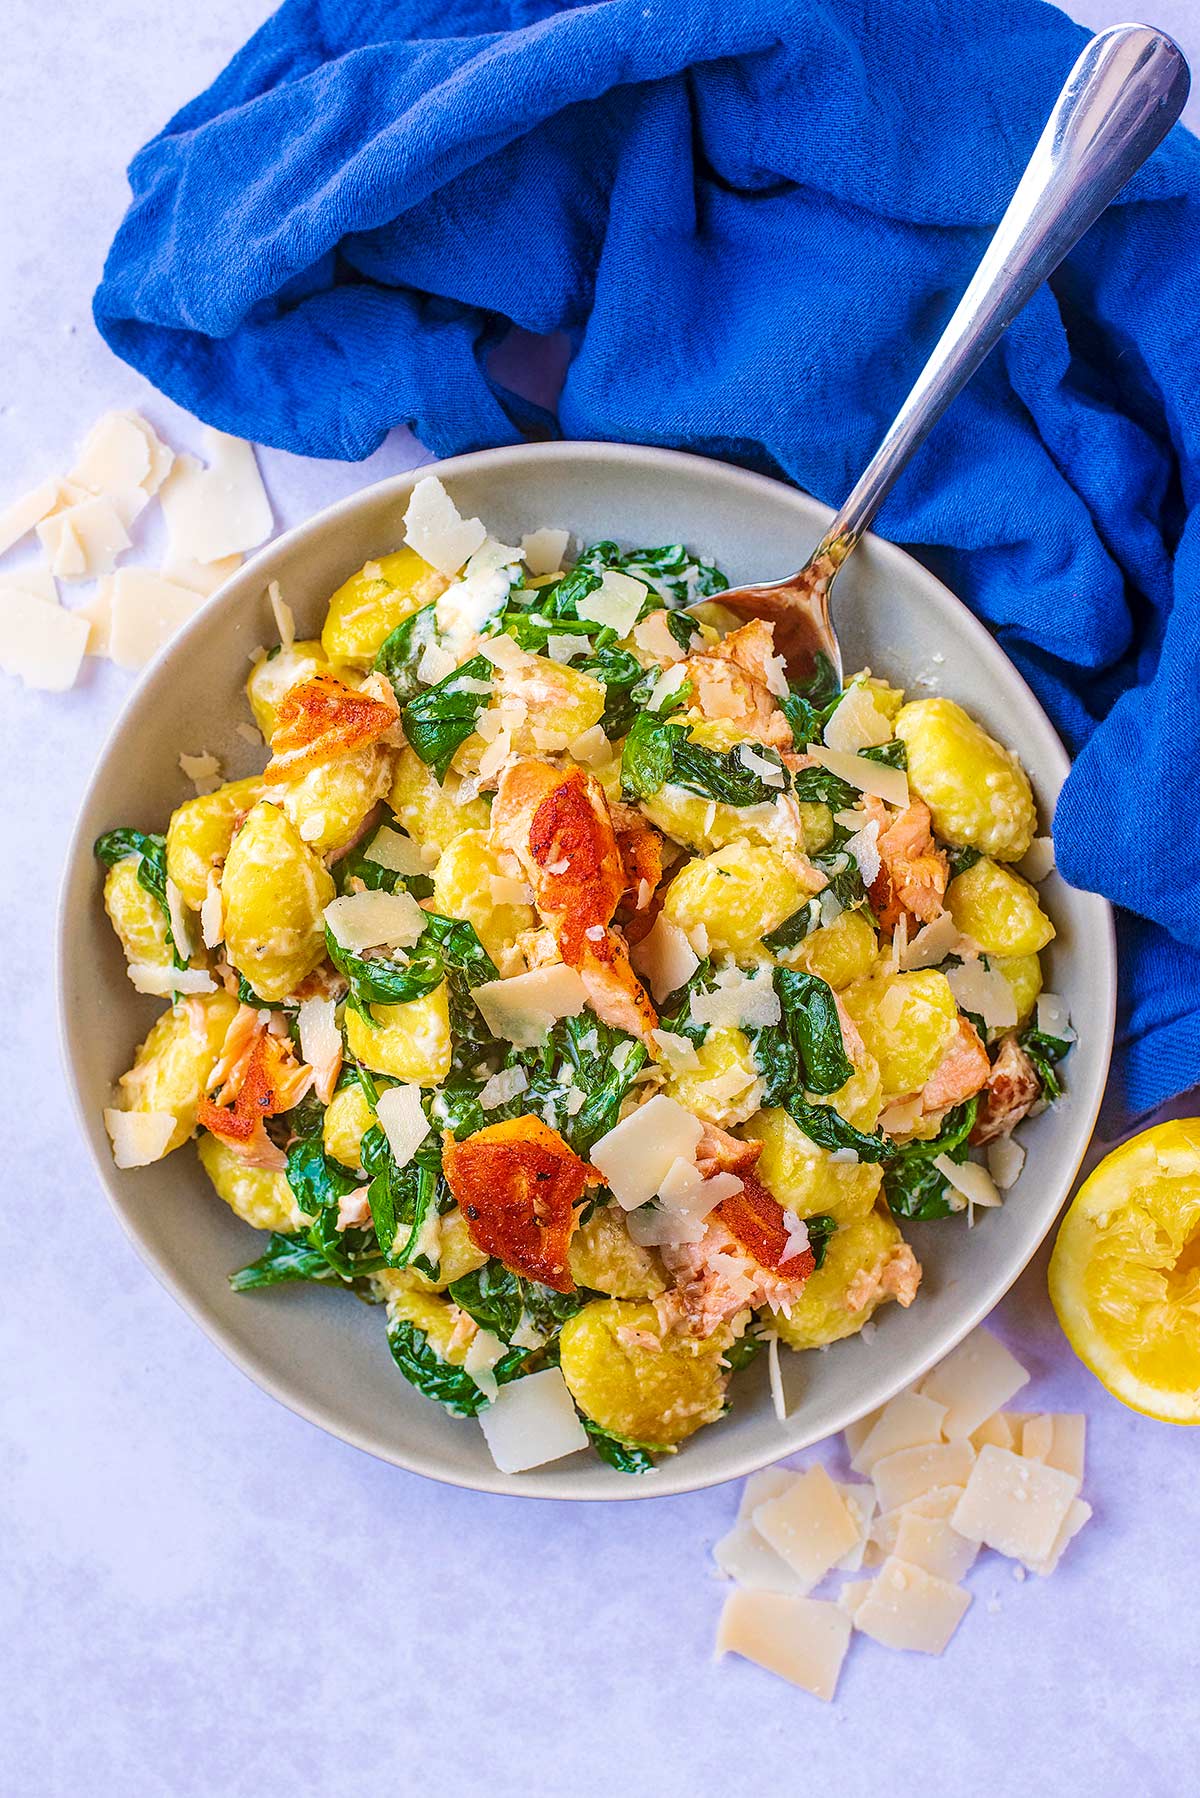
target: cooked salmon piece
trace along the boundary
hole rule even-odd
[[[920,1094],[922,1108],[926,1115],[947,1110],[970,1099],[986,1085],[992,1069],[986,1050],[973,1025],[965,1017],[958,1017],[956,1033]]]
[[[909,1244],[902,1242],[893,1245],[885,1257],[868,1268],[861,1268],[852,1278],[845,1294],[846,1308],[853,1313],[863,1310],[881,1293],[895,1299],[905,1309],[915,1300],[922,1276],[922,1269]]]
[[[761,620],[755,620],[730,633],[709,649],[689,655],[681,665],[692,686],[691,702],[709,720],[727,720],[744,733],[780,750],[793,748],[792,726],[779,708],[770,683],[775,674],[773,626]]]
[[[197,1111],[198,1122],[252,1166],[278,1171],[286,1169],[286,1157],[266,1134],[265,1119],[290,1111],[307,1093],[314,1077],[310,1068],[296,1060],[289,1038],[275,1034],[261,1013],[243,1006],[232,1021],[214,1075],[221,1074],[221,1087],[215,1099],[202,1094]],[[244,1012],[249,1012],[258,1027],[249,1034]]]
[[[512,1272],[566,1293],[575,1289],[568,1261],[569,1242],[578,1222],[577,1206],[587,1187],[601,1180],[570,1148],[559,1134],[535,1116],[523,1116],[484,1127],[459,1143],[447,1133],[443,1148],[443,1171],[476,1246],[500,1260]]]
[[[363,749],[382,738],[398,724],[399,708],[389,682],[381,675],[370,675],[359,689],[349,687],[332,674],[321,673],[299,683],[287,692],[279,706],[271,739],[272,756],[262,777],[269,785],[289,781],[312,768]]]
[[[879,826],[877,845],[881,862],[880,871],[870,889],[871,902],[885,933],[891,934],[903,913],[922,923],[932,922],[944,909],[944,896],[949,874],[947,858],[932,838],[930,809],[918,798],[895,816],[873,795],[864,801],[863,808]]]
[[[997,1058],[990,1071],[984,1097],[971,1138],[973,1144],[982,1144],[1010,1134],[1015,1125],[1028,1115],[1040,1096],[1040,1082],[1032,1061],[1013,1036],[1003,1038]]]
[[[787,1256],[788,1229],[781,1206],[743,1158],[736,1171],[742,1182],[741,1191],[719,1202],[706,1221],[703,1237],[696,1243],[664,1246],[659,1253],[674,1283],[656,1304],[665,1327],[675,1327],[705,1339],[748,1307],[787,1311],[800,1295],[815,1265],[812,1250]],[[722,1158],[730,1162],[736,1159],[722,1143]],[[740,1149],[759,1149],[759,1144],[737,1144]]]

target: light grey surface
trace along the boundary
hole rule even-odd
[[[63,1018],[84,1121],[103,1178],[130,1233],[167,1284],[242,1367],[297,1410],[372,1452],[440,1479],[528,1496],[641,1499],[725,1481],[826,1436],[877,1406],[946,1353],[1011,1285],[1058,1212],[1089,1141],[1107,1070],[1115,994],[1115,957],[1108,905],[1051,877],[1045,894],[1060,934],[1047,955],[1047,985],[1066,999],[1081,1040],[1071,1059],[1071,1097],[1025,1127],[1028,1164],[1004,1206],[968,1227],[927,1226],[911,1232],[926,1274],[918,1304],[884,1312],[866,1341],[852,1340],[815,1355],[782,1355],[790,1415],[785,1427],[774,1416],[761,1363],[737,1384],[734,1413],[636,1482],[585,1454],[517,1477],[496,1472],[476,1424],[447,1417],[398,1380],[382,1341],[382,1316],[344,1295],[314,1289],[246,1296],[230,1293],[224,1276],[257,1254],[260,1240],[214,1200],[193,1154],[187,1147],[155,1167],[119,1173],[112,1166],[100,1113],[156,1010],[132,992],[100,903],[101,879],[90,850],[96,835],[123,822],[159,829],[190,788],[177,767],[180,720],[236,774],[251,771],[235,728],[248,717],[242,687],[250,651],[274,635],[266,585],[277,580],[305,637],[319,632],[328,594],[367,560],[400,546],[409,478],[367,489],[273,544],[226,587],[147,672],[96,769],[68,864],[61,916]],[[548,523],[587,543],[611,535],[632,544],[680,539],[703,546],[736,583],[792,565],[828,523],[829,511],[790,487],[704,459],[624,446],[548,444],[468,456],[440,465],[461,514],[481,517],[503,543]],[[838,624],[849,670],[870,666],[917,696],[948,692],[1022,753],[1044,818],[1049,816],[1068,763],[1033,696],[986,631],[928,572],[891,544],[868,538],[838,583]]]
[[[707,1548],[734,1517],[735,1488],[634,1507],[534,1505],[439,1487],[359,1454],[289,1414],[239,1375],[146,1272],[119,1231],[76,1131],[57,1056],[51,992],[54,900],[71,822],[101,740],[133,682],[105,667],[64,698],[28,694],[0,676],[5,848],[0,874],[0,941],[9,973],[2,1076],[8,1111],[0,1339],[0,1644],[3,1790],[26,1798],[348,1798],[370,1788],[436,1792],[439,1798],[527,1798],[551,1787],[596,1798],[717,1798],[743,1785],[768,1798],[808,1789],[877,1798],[918,1781],[926,1798],[1053,1791],[1068,1798],[1175,1798],[1193,1779],[1200,1627],[1180,1576],[1179,1542],[1195,1512],[1195,1439],[1122,1410],[1069,1356],[1046,1302],[1043,1248],[994,1321],[1035,1373],[1027,1404],[1089,1412],[1089,1497],[1097,1513],[1051,1583],[1013,1583],[1004,1564],[985,1560],[967,1579],[976,1601],[943,1663],[854,1644],[832,1711],[737,1662],[711,1667],[709,1646],[722,1591],[706,1574]],[[197,446],[196,429],[109,355],[89,325],[89,298],[125,196],[122,167],[139,144],[215,74],[267,11],[252,0],[211,0],[207,7],[10,0],[0,78],[0,495],[63,465],[80,434],[106,405],[141,405],[178,447]],[[281,526],[421,457],[400,435],[365,466],[310,464],[273,452],[262,459]],[[1200,61],[1196,0],[1164,0],[1152,13]],[[1108,4],[1078,10],[1094,26],[1125,15]]]

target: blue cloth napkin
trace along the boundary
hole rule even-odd
[[[183,406],[230,432],[308,455],[361,459],[404,422],[439,456],[514,441],[530,429],[688,447],[781,474],[836,504],[869,454],[972,270],[1086,33],[1038,0],[638,0],[576,6],[545,0],[288,0],[214,82],[135,157],[131,205],[108,258],[94,313],[110,346]],[[943,421],[882,512],[879,529],[916,550],[986,621],[1034,688],[1077,759],[1053,820],[1060,871],[1122,906],[1120,1059],[1129,1109],[1140,1113],[1200,1077],[1200,143],[1178,128],[1013,327]],[[568,332],[574,352],[555,424],[489,376],[488,355],[512,321],[535,333]]]

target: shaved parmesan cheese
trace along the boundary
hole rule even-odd
[[[656,1001],[660,1003],[689,980],[699,966],[699,961],[684,932],[660,913],[650,931],[631,951],[631,959],[637,972],[647,980]]]
[[[930,1398],[907,1389],[884,1406],[874,1427],[852,1456],[851,1465],[855,1472],[869,1474],[876,1463],[887,1456],[909,1448],[938,1443],[942,1440],[942,1422],[947,1408]]]
[[[922,1121],[925,1114],[920,1095],[916,1094],[913,1098],[894,1102],[879,1115],[878,1127],[890,1137],[903,1137],[911,1135]]]
[[[363,852],[365,859],[390,871],[406,876],[422,875],[425,871],[420,849],[416,843],[395,829],[385,825],[378,829]]]
[[[886,1647],[941,1655],[971,1602],[971,1595],[958,1586],[901,1559],[890,1557],[884,1564],[854,1616],[854,1627]]]
[[[0,556],[54,511],[60,500],[60,481],[56,478],[49,478],[10,504],[0,515]]]
[[[1076,1041],[1076,1033],[1071,1024],[1068,1006],[1059,995],[1042,991],[1036,1002],[1037,1030],[1044,1034],[1064,1041]]]
[[[109,584],[111,599],[111,635],[110,654],[113,661],[126,669],[137,669],[147,664],[195,613],[199,604],[199,596],[191,590],[174,586],[150,569],[126,568],[113,575]]]
[[[219,877],[213,869],[209,874],[206,894],[199,913],[202,939],[206,948],[215,949],[223,940],[224,928],[223,897]]]
[[[776,1497],[788,1488],[797,1476],[796,1470],[781,1466],[772,1466],[748,1476],[742,1488],[737,1515],[739,1520],[750,1519],[754,1510],[768,1499]]]
[[[447,491],[436,476],[425,476],[414,485],[405,514],[405,542],[443,575],[453,576],[484,542],[487,535],[484,525],[478,518],[463,519]]]
[[[1019,1451],[1024,1458],[1045,1461],[1053,1443],[1054,1421],[1052,1414],[1033,1415],[1024,1422],[1022,1430]]]
[[[103,415],[89,431],[69,479],[98,495],[123,495],[136,490],[141,492],[151,475],[149,443],[145,432],[128,412],[111,411]]]
[[[823,1466],[813,1465],[799,1475],[785,1492],[757,1507],[752,1516],[755,1528],[798,1577],[802,1591],[810,1591],[841,1558],[857,1546],[861,1537],[857,1524],[839,1490]]]
[[[630,1212],[653,1198],[676,1160],[692,1163],[703,1132],[701,1121],[674,1100],[657,1094],[594,1143],[590,1159],[605,1179],[622,1208]]]
[[[74,685],[89,639],[89,620],[33,593],[24,592],[8,586],[0,597],[0,667],[8,674],[19,677],[28,688],[61,692]]]
[[[478,1096],[480,1105],[485,1111],[497,1108],[527,1089],[529,1083],[525,1071],[519,1067],[512,1067],[493,1074],[482,1087]]]
[[[913,1447],[896,1452],[877,1461],[871,1469],[882,1512],[894,1510],[936,1487],[965,1485],[975,1462],[975,1453],[966,1440]]]
[[[900,1519],[894,1551],[896,1557],[951,1583],[960,1581],[973,1565],[978,1555],[978,1544],[970,1542],[955,1531],[946,1517],[922,1516],[914,1512],[905,1512]]]
[[[176,1128],[177,1121],[173,1113],[146,1111],[128,1111],[106,1108],[103,1115],[106,1129],[111,1139],[115,1164],[122,1169],[144,1166],[160,1160],[166,1153],[169,1140]]]
[[[190,919],[181,894],[175,882],[169,876],[164,885],[172,937],[180,955],[187,959],[194,953]]]
[[[19,593],[39,598],[51,604],[57,604],[59,600],[57,584],[48,566],[43,561],[25,564],[8,573],[0,573],[0,610],[10,594]]]
[[[949,1184],[967,1200],[969,1204],[985,1208],[994,1208],[1002,1203],[1002,1198],[986,1168],[977,1163],[969,1162],[957,1163],[944,1153],[933,1158],[931,1165],[943,1176]]]
[[[375,1109],[396,1165],[402,1169],[409,1164],[430,1132],[430,1127],[421,1103],[421,1087],[409,1083],[391,1087],[380,1093]]]
[[[667,1064],[673,1072],[695,1071],[701,1065],[696,1047],[689,1037],[656,1028],[651,1032],[652,1040],[661,1060]]]
[[[1003,1030],[1016,1025],[1018,1013],[1013,988],[1000,972],[985,966],[980,959],[946,969],[945,977],[961,1010],[978,1014],[989,1029]]]
[[[426,645],[416,669],[417,680],[426,685],[436,685],[452,673],[457,665],[453,655],[436,643],[431,642]],[[490,691],[490,687],[484,685],[484,691]]]
[[[568,751],[574,760],[586,766],[599,767],[607,763],[612,757],[612,745],[600,725],[596,724],[576,737],[568,746]]]
[[[863,1564],[871,1526],[877,1507],[877,1499],[872,1486],[862,1484],[837,1482],[837,1487],[854,1521],[859,1533],[859,1543],[835,1564],[836,1571],[857,1572]]]
[[[588,1437],[580,1423],[560,1368],[552,1367],[502,1386],[495,1401],[478,1415],[482,1431],[497,1469],[507,1473],[519,1472],[556,1460],[588,1446]]]
[[[685,652],[673,636],[669,627],[667,610],[657,609],[650,613],[637,624],[632,633],[634,643],[645,653],[668,668],[683,659]]]
[[[1010,1189],[1020,1176],[1026,1157],[1026,1150],[1011,1137],[999,1137],[987,1145],[985,1153],[988,1170],[998,1190],[1004,1192]]]
[[[523,651],[513,638],[504,632],[478,643],[477,651],[498,668],[524,673],[532,663],[535,672],[537,668],[537,659]]]
[[[564,964],[558,963],[509,978],[483,984],[472,989],[472,998],[492,1033],[519,1048],[532,1048],[542,1042],[558,1018],[576,1015],[585,1008],[587,993],[579,974]]]
[[[550,659],[560,664],[568,664],[574,656],[589,653],[590,640],[582,637],[550,633],[546,639],[546,651]]]
[[[789,1593],[799,1593],[798,1577],[758,1533],[749,1519],[741,1518],[728,1533],[713,1546],[713,1558],[724,1577],[736,1580],[743,1589]]]
[[[787,1420],[786,1396],[783,1385],[780,1361],[778,1336],[773,1332],[767,1337],[767,1354],[769,1385],[773,1408],[777,1421],[785,1424]]]
[[[1048,877],[1055,867],[1055,851],[1052,837],[1046,836],[1033,839],[1027,852],[1018,865],[1019,872],[1035,886]]]
[[[846,690],[828,721],[823,734],[825,744],[833,750],[853,754],[867,748],[880,746],[892,740],[894,732],[891,722],[878,706],[873,690],[862,684],[854,684]]]
[[[707,992],[692,992],[689,1004],[689,1017],[692,1024],[757,1028],[779,1023],[782,1015],[780,999],[767,972],[752,977],[734,965],[718,971],[714,988]]]
[[[871,1541],[886,1555],[894,1552],[900,1526],[905,1517],[914,1515],[936,1518],[950,1518],[965,1488],[961,1484],[943,1487],[934,1487],[899,1506],[883,1512],[874,1519],[871,1526]]]
[[[719,1623],[716,1645],[717,1656],[733,1652],[827,1702],[832,1701],[853,1624],[834,1604],[780,1592],[734,1590],[727,1599]]]
[[[336,1079],[336,1069],[340,1066],[342,1055],[342,1037],[337,1023],[336,1004],[331,997],[312,996],[303,1000],[298,1008],[297,1020],[301,1057],[313,1069],[332,1068],[331,1083]]]
[[[211,595],[240,569],[244,558],[236,553],[208,563],[201,563],[192,558],[168,554],[158,571],[164,580],[189,589],[204,597]]]
[[[580,618],[614,630],[619,638],[625,638],[631,633],[649,591],[644,583],[617,571],[607,568],[603,570],[600,587],[578,600],[576,610]]]
[[[737,755],[743,766],[753,773],[768,786],[783,787],[785,778],[784,768],[760,753],[751,743],[743,742],[737,745]]]
[[[1078,1496],[1079,1480],[1073,1476],[991,1445],[984,1445],[951,1520],[955,1529],[962,1535],[1028,1565],[1048,1561],[1074,1499]]]
[[[504,569],[488,569],[472,574],[469,569],[464,577],[448,586],[436,601],[436,616],[439,633],[444,640],[444,647],[455,655],[461,654],[473,638],[505,603],[511,586],[509,575]],[[521,657],[525,655],[511,638],[501,635],[479,645],[479,651],[498,663],[508,653],[499,651],[498,645],[508,642]]]
[[[716,1205],[743,1189],[743,1181],[732,1173],[719,1171],[706,1177],[702,1175],[692,1159],[680,1156],[674,1160],[659,1184],[658,1197],[664,1207],[701,1218],[707,1216]]]
[[[1054,1572],[1065,1548],[1092,1515],[1092,1508],[1086,1501],[1077,1498],[1073,1500],[1049,1553],[1043,1560],[1029,1563],[1030,1569],[1042,1577],[1047,1577]]]
[[[493,905],[522,906],[531,905],[533,897],[531,888],[525,881],[501,875],[489,877],[488,884],[490,897]]]
[[[683,662],[665,670],[658,678],[649,692],[646,704],[646,709],[653,712],[661,711],[667,701],[676,695],[687,678]],[[706,830],[711,830],[711,819],[705,826]],[[715,804],[711,809],[715,820]]]
[[[975,1430],[971,1433],[970,1440],[977,1452],[987,1443],[1008,1449],[1014,1448],[1015,1442],[1014,1433],[1004,1412],[997,1412],[987,1419]]]
[[[485,1398],[491,1403],[498,1397],[500,1388],[493,1369],[507,1351],[507,1347],[498,1336],[483,1328],[478,1328],[463,1359],[463,1367]]]
[[[111,573],[120,554],[130,547],[130,540],[120,515],[111,500],[102,496],[91,496],[44,519],[37,526],[37,532],[55,575],[68,580],[90,578]]]
[[[192,783],[197,797],[213,793],[222,783],[222,770],[219,758],[204,750],[195,755],[181,753],[178,758],[180,769]]]
[[[426,927],[426,915],[408,892],[389,893],[384,890],[368,890],[335,898],[324,910],[325,923],[340,946],[358,954],[376,946],[409,947],[416,943]]]
[[[852,857],[857,865],[864,885],[869,889],[878,877],[882,863],[878,845],[879,825],[877,820],[871,820],[844,843],[843,850]]]
[[[909,803],[907,772],[868,759],[858,755],[819,745],[808,744],[807,752],[812,758],[858,790],[875,796],[898,809],[905,809]]]
[[[208,563],[255,548],[271,534],[273,523],[271,508],[262,483],[252,445],[206,426],[202,435],[208,467],[189,455],[179,455],[159,492],[167,527],[170,557]]]
[[[838,1607],[853,1621],[871,1589],[873,1582],[869,1578],[844,1583],[838,1593],[835,1601]]]
[[[1024,1458],[1035,1459],[1082,1481],[1084,1466],[1086,1419],[1082,1414],[1049,1414],[1029,1418],[1023,1425],[1019,1450]]]
[[[272,581],[268,587],[268,596],[281,648],[285,654],[291,651],[295,642],[295,620],[291,607],[285,602],[278,581]]]
[[[843,1433],[847,1451],[852,1456],[856,1454],[882,1414],[882,1409],[878,1409],[846,1426]]]
[[[561,570],[569,539],[569,531],[551,527],[544,527],[521,537],[521,550],[529,573],[534,576],[554,574]]]
[[[1005,1346],[988,1331],[979,1327],[961,1343],[923,1380],[920,1391],[947,1407],[942,1429],[949,1440],[965,1439],[1027,1383],[1030,1376]]]
[[[950,911],[944,911],[929,924],[922,928],[906,946],[899,961],[903,970],[913,970],[936,966],[951,954],[961,953],[961,934]]]
[[[126,972],[136,991],[146,996],[169,997],[176,993],[186,995],[216,992],[216,983],[205,969],[182,969],[166,966],[133,962],[128,965]]]

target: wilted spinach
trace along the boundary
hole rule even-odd
[[[780,705],[791,726],[795,748],[803,753],[810,743],[821,741],[824,728],[841,697],[841,690],[831,660],[822,652],[817,652],[812,670],[807,680],[789,683],[789,693],[780,699]]]
[[[166,841],[163,835],[146,833],[130,828],[119,828],[102,834],[93,844],[93,852],[105,867],[111,868],[121,861],[136,857],[138,883],[155,899],[166,922],[166,939],[171,948],[174,967],[185,968],[188,964],[176,945],[171,923],[167,892]]]
[[[328,956],[349,984],[349,1002],[364,1016],[369,1005],[401,1003],[425,996],[436,989],[444,979],[467,989],[497,979],[497,971],[471,923],[426,912],[424,930],[403,961],[390,957],[367,957],[343,947],[326,926],[326,941]]]
[[[754,753],[780,770],[780,784],[770,784],[742,759],[739,744],[722,753],[690,740],[687,725],[671,721],[669,712],[641,712],[632,722],[622,752],[622,790],[627,799],[649,799],[668,782],[704,798],[737,807],[774,802],[790,785],[790,777],[776,751],[756,743],[752,745]]]
[[[799,1094],[780,1101],[803,1133],[819,1145],[833,1152],[844,1149],[852,1150],[860,1161],[875,1163],[886,1161],[894,1152],[894,1144],[883,1134],[867,1134],[852,1125],[831,1107],[810,1103]]]
[[[630,1474],[642,1474],[653,1471],[655,1464],[651,1452],[643,1446],[622,1440],[605,1431],[588,1417],[580,1413],[580,1420],[595,1453],[605,1462],[619,1472]]]
[[[427,1335],[409,1320],[394,1319],[389,1321],[387,1336],[393,1358],[405,1378],[426,1396],[437,1401],[454,1416],[475,1416],[487,1403],[486,1397],[463,1368],[443,1360],[429,1341]],[[491,1370],[498,1384],[506,1384],[524,1371],[530,1355],[524,1350],[511,1350]]]
[[[508,1343],[524,1318],[547,1339],[555,1337],[563,1322],[580,1310],[596,1295],[585,1288],[563,1293],[517,1275],[494,1257],[482,1267],[452,1283],[448,1289],[449,1297],[473,1318],[475,1322]]]
[[[804,1219],[808,1237],[809,1247],[814,1257],[814,1271],[819,1270],[824,1263],[830,1239],[835,1235],[838,1228],[837,1219],[827,1214],[818,1214]]]
[[[437,684],[413,695],[403,706],[402,715],[405,738],[421,760],[432,766],[439,782],[444,780],[451,760],[459,746],[473,733],[477,720],[489,701],[493,671],[492,663],[483,654],[472,657]],[[486,683],[486,691],[474,690],[478,683]]]
[[[584,1104],[574,1116],[564,1116],[559,1131],[576,1153],[585,1158],[596,1141],[617,1123],[621,1103],[648,1059],[645,1045],[587,1012],[560,1021],[551,1032],[550,1047],[560,1066],[565,1061],[574,1071],[574,1084],[585,1093]]]
[[[347,1284],[344,1277],[337,1272],[322,1253],[311,1245],[306,1235],[271,1232],[269,1236],[267,1249],[258,1259],[229,1276],[229,1284],[234,1291],[241,1292],[266,1289],[283,1284],[306,1282]]]
[[[363,887],[394,893],[406,890],[419,900],[429,897],[433,890],[433,880],[426,874],[405,875],[370,858],[370,842],[357,845],[338,861],[333,870],[339,893],[360,890],[352,883],[359,882]]]
[[[403,707],[426,686],[416,673],[426,649],[438,643],[436,604],[431,603],[413,613],[392,630],[384,640],[375,657],[374,669],[385,674],[391,684],[398,703]]]
[[[1039,1079],[1042,1100],[1052,1104],[1062,1093],[1062,1084],[1055,1067],[1070,1051],[1073,1042],[1046,1034],[1031,1025],[1019,1034],[1017,1041],[1030,1060]]]
[[[920,1220],[930,1220],[948,1215],[957,1207],[951,1203],[949,1182],[932,1164],[936,1157],[944,1155],[959,1165],[966,1160],[970,1134],[975,1124],[979,1102],[976,1096],[949,1111],[936,1138],[925,1141],[914,1141],[899,1147],[884,1173],[884,1193],[893,1215]]]
[[[426,1256],[416,1254],[421,1233],[429,1217],[437,1211],[442,1167],[440,1145],[436,1136],[428,1137],[405,1167],[398,1168],[383,1128],[375,1123],[363,1135],[360,1152],[363,1168],[370,1177],[367,1192],[376,1238],[388,1266],[401,1269],[412,1264],[432,1278],[438,1278],[439,1267]]]
[[[822,913],[819,899],[810,899],[773,930],[765,934],[762,939],[764,946],[776,954],[796,946],[820,926]]]

